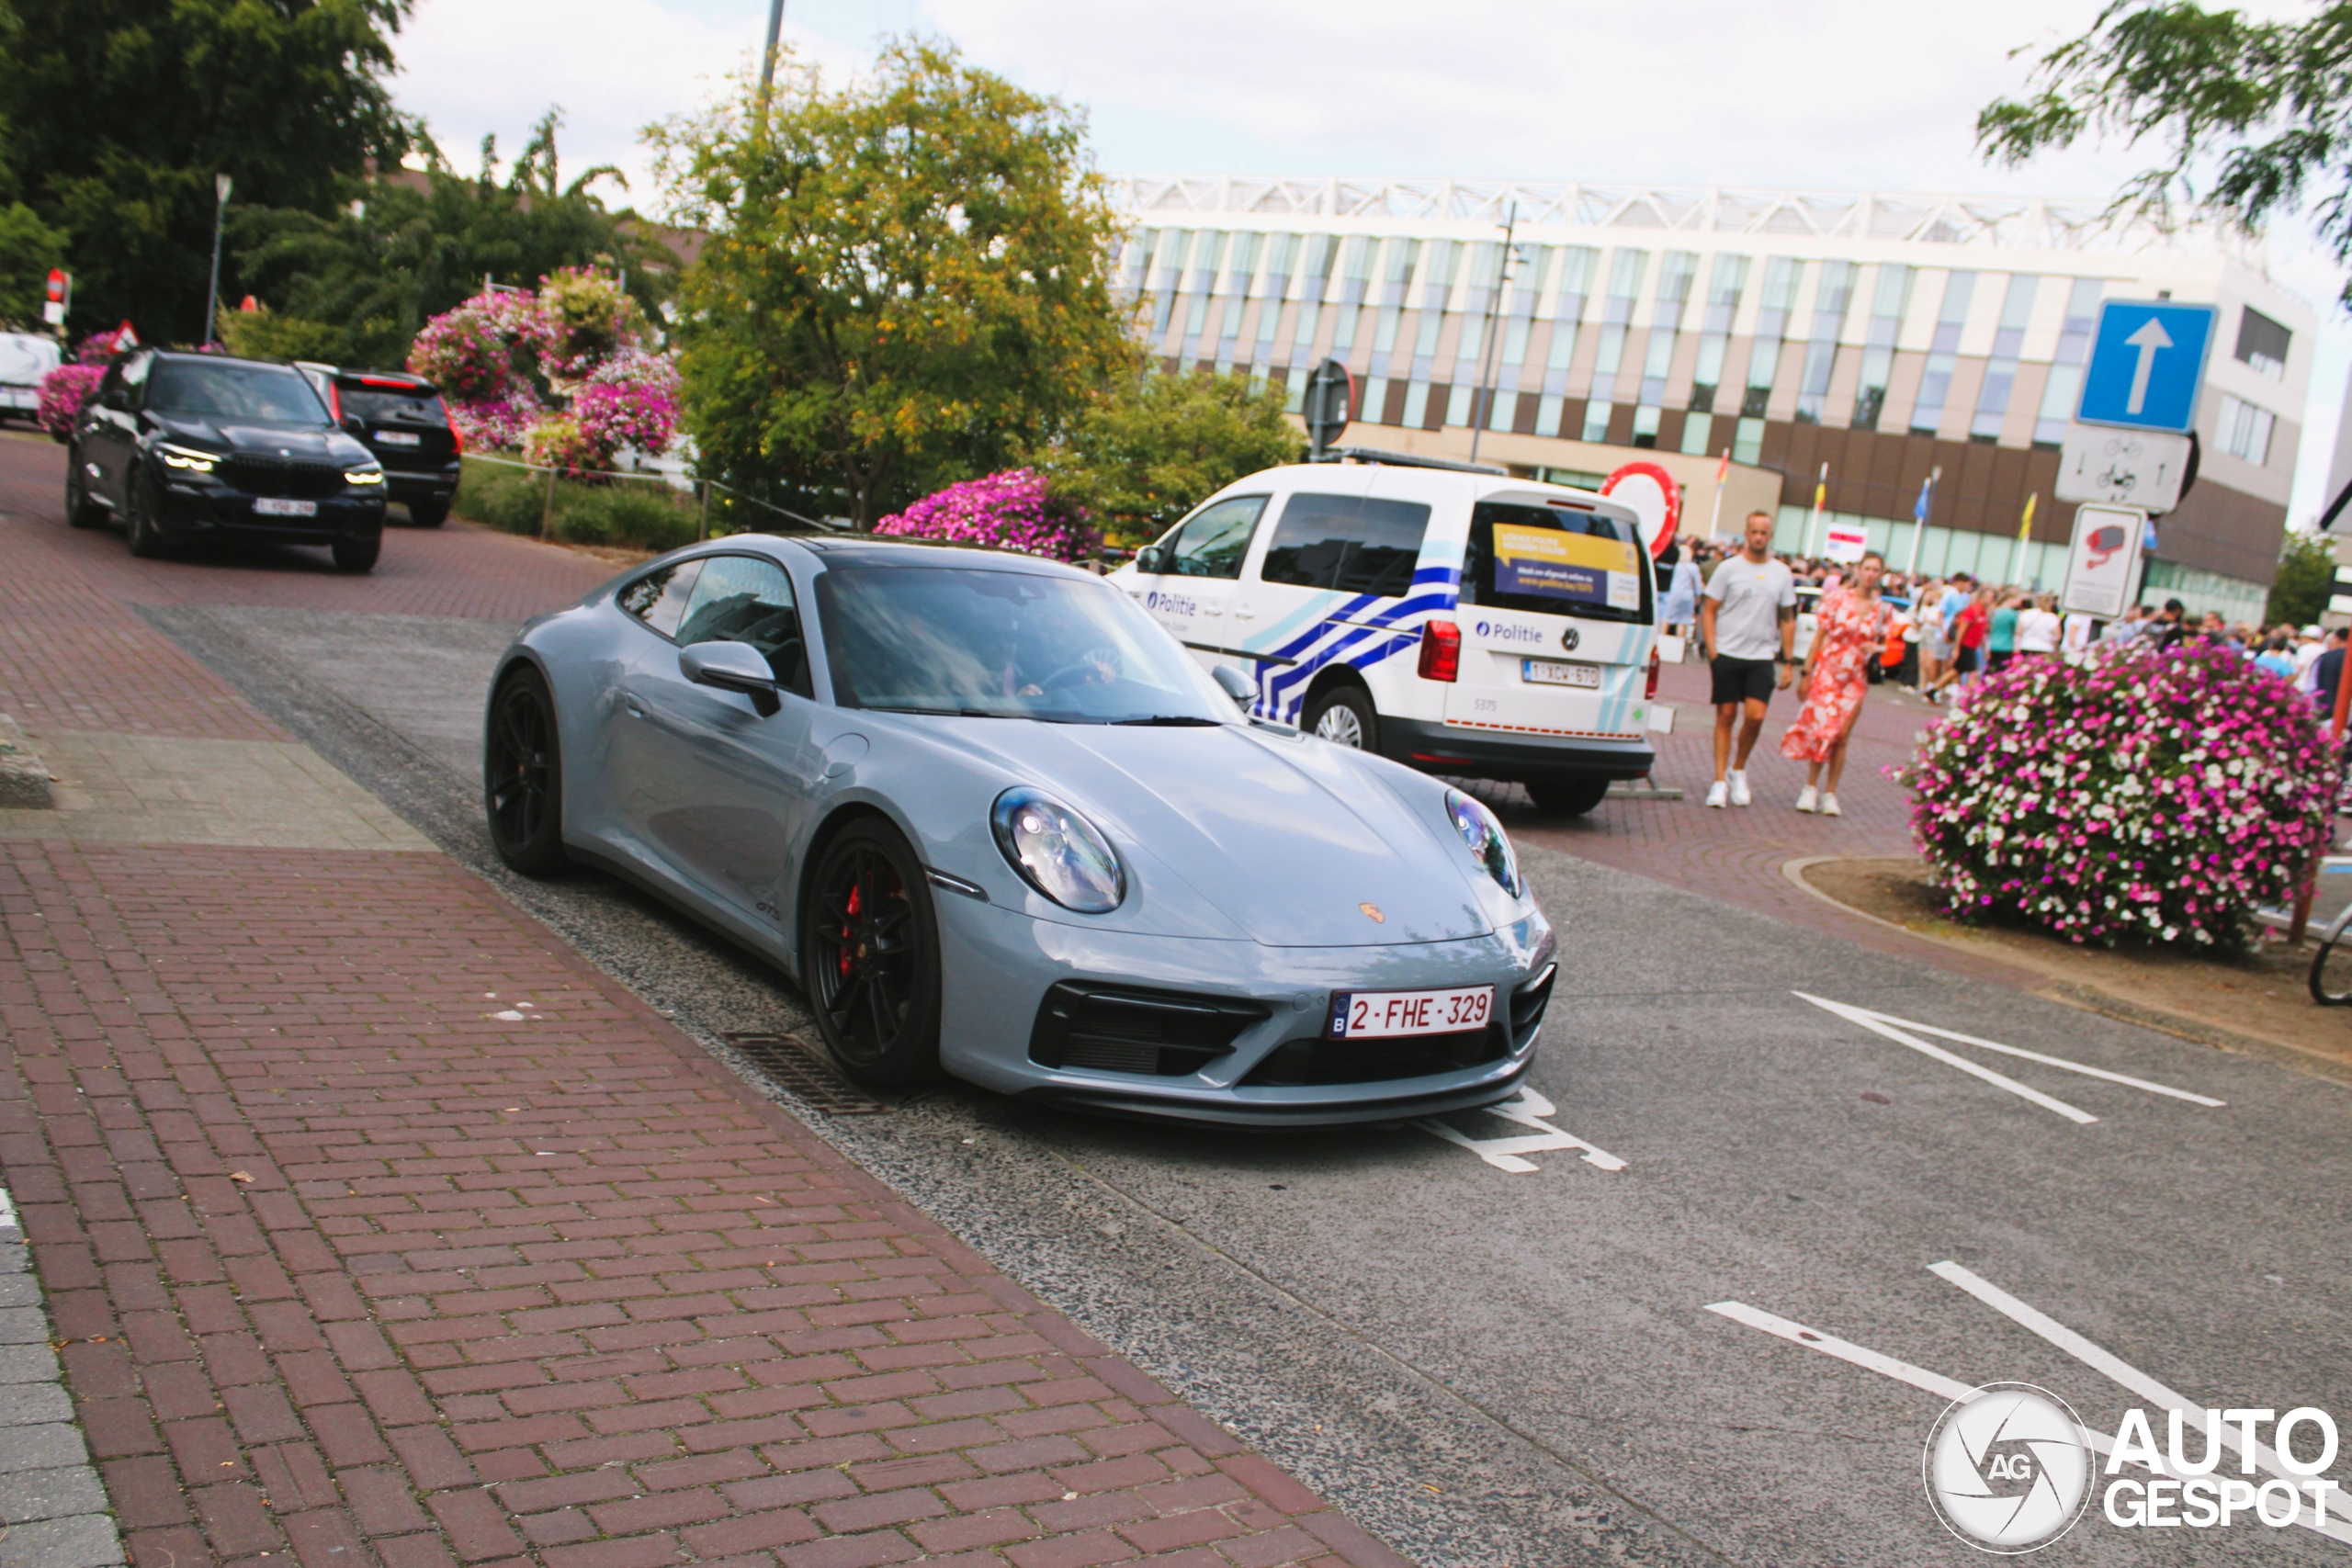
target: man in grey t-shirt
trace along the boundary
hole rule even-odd
[[[1745,775],[1747,761],[1762,728],[1771,693],[1791,685],[1795,620],[1794,583],[1790,569],[1769,555],[1775,523],[1768,513],[1750,513],[1744,528],[1744,552],[1724,560],[1707,581],[1701,611],[1702,639],[1712,668],[1713,699],[1716,707],[1714,747],[1715,777],[1704,802],[1710,807],[1749,805],[1752,797]],[[1734,725],[1744,708],[1745,716],[1734,756]]]

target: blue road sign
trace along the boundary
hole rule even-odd
[[[2079,423],[2181,433],[2190,430],[2205,365],[2215,333],[2217,311],[2213,305],[2153,301],[2108,300],[2102,305],[2075,415]]]

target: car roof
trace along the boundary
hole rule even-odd
[[[164,349],[146,350],[154,359],[214,364],[249,365],[271,368],[295,369],[288,362],[220,354],[208,354],[191,350]]]
[[[1332,476],[1348,475],[1348,482],[1368,473],[1370,483],[1378,487],[1384,480],[1419,498],[1444,494],[1475,504],[1485,501],[1537,505],[1565,501],[1578,510],[1601,512],[1631,521],[1638,515],[1623,502],[1593,491],[1512,475],[1410,465],[1354,462],[1344,464],[1290,464],[1261,470],[1227,486],[1222,493],[1245,491],[1254,484],[1319,478],[1332,483]]]
[[[852,567],[889,567],[944,568],[1070,575],[1095,581],[1093,574],[1069,564],[1013,550],[974,547],[960,543],[913,538],[883,538],[871,536],[774,536],[762,537],[798,546],[819,558],[826,569]]]

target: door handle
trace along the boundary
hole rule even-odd
[[[1238,619],[1255,618],[1255,610],[1246,605],[1235,607],[1235,615]]]
[[[634,694],[625,694],[623,699],[625,706],[631,715],[639,717],[649,716],[650,709],[642,700]]]

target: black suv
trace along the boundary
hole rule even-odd
[[[226,537],[330,546],[339,570],[368,571],[379,556],[386,488],[384,468],[367,446],[339,428],[306,378],[288,366],[214,355],[140,350],[115,361],[78,414],[69,443],[66,510],[74,527],[95,527],[110,516],[125,525],[132,555],[151,558],[178,541]]]
[[[449,419],[435,385],[407,372],[345,369],[302,361],[297,366],[317,387],[343,429],[368,446],[386,469],[389,499],[404,504],[413,524],[436,527],[447,519],[459,479],[462,439]]]

